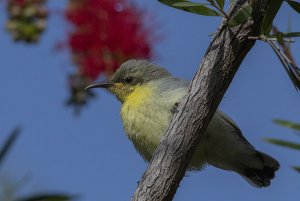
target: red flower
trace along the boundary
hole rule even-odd
[[[88,93],[83,91],[83,88],[102,74],[109,76],[114,73],[119,66],[125,61],[132,58],[140,58],[149,59],[153,56],[152,45],[154,41],[153,33],[151,29],[144,24],[148,23],[145,19],[146,15],[144,11],[139,9],[132,3],[127,0],[69,0],[66,12],[66,19],[74,26],[68,37],[67,46],[71,51],[73,60],[76,68],[76,73],[70,76],[70,86],[71,96],[67,102],[68,105],[72,105],[77,113],[86,104],[88,99],[93,98],[94,94],[90,91]]]
[[[145,25],[145,15],[142,10],[137,9],[135,5],[125,0],[70,0],[66,13],[66,17],[73,25],[73,31],[69,35],[68,45],[78,66],[79,72],[82,75],[94,80],[102,73],[106,73],[111,74],[117,69],[122,62],[131,58],[143,58],[148,59],[152,57],[152,47],[151,45],[153,41],[152,32]]]

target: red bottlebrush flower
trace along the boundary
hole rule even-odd
[[[72,57],[77,69],[77,75],[82,77],[82,79],[92,81],[98,78],[100,74],[110,75],[125,61],[132,58],[139,58],[150,59],[153,55],[152,47],[154,40],[153,32],[147,25],[145,12],[128,0],[70,0],[66,10],[66,19],[73,25],[67,43],[68,47],[72,53]],[[85,86],[77,86],[82,88]]]
[[[144,13],[136,7],[133,3],[129,3],[128,0],[70,0],[66,12],[66,17],[73,25],[73,30],[69,35],[68,45],[73,55],[76,59],[76,64],[79,65],[79,71],[83,76],[87,76],[93,80],[97,78],[101,73],[113,73],[121,63],[130,58],[144,58],[148,59],[152,57],[152,48],[151,44],[153,41],[152,32],[145,26],[144,17]]]

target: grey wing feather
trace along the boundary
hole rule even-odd
[[[248,145],[254,148],[247,140],[243,135],[241,130],[240,129],[229,116],[222,112],[223,111],[218,110],[216,113],[218,117],[219,117],[224,121],[232,128],[235,133],[236,134],[240,137],[244,144]]]

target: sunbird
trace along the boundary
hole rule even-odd
[[[87,86],[86,89],[97,88],[104,88],[116,96],[121,103],[121,117],[125,131],[137,150],[146,161],[150,161],[154,153],[170,123],[171,118],[176,110],[176,108],[187,91],[190,82],[174,77],[165,69],[145,60],[128,60],[115,72],[110,81],[103,83],[97,83]],[[221,111],[217,110],[208,126],[204,136],[196,148],[187,170],[201,170],[207,163],[223,170],[236,172],[244,178],[251,184],[256,187],[268,187],[280,166],[279,162],[272,157],[255,149],[247,140],[243,135],[241,131],[231,118]]]

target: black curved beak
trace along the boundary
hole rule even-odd
[[[106,88],[114,86],[114,83],[112,82],[109,82],[105,83],[97,83],[89,85],[87,87],[86,86],[84,90],[88,90],[94,88]]]

